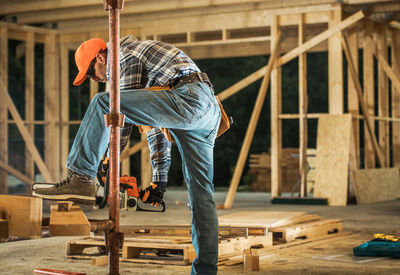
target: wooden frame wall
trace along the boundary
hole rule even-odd
[[[204,24],[189,24],[189,18],[182,18],[178,20],[161,20],[156,23],[141,24],[137,22],[126,24],[121,31],[121,36],[132,34],[142,38],[169,39],[175,35],[181,39],[174,44],[183,49],[193,57],[237,56],[237,49],[246,45],[256,45],[257,49],[249,48],[247,55],[271,53],[281,31],[291,26],[297,29],[294,35],[289,32],[278,45],[276,62],[262,68],[218,94],[221,100],[228,98],[262,77],[271,81],[271,173],[272,197],[280,196],[281,175],[282,119],[299,119],[300,168],[302,179],[301,197],[307,196],[306,189],[305,157],[307,146],[307,120],[318,118],[320,114],[307,114],[307,52],[324,49],[322,42],[328,41],[329,77],[329,114],[344,114],[343,59],[341,37],[346,34],[348,45],[348,54],[355,65],[354,70],[358,75],[358,49],[363,48],[363,98],[359,97],[360,88],[348,78],[348,112],[353,115],[357,164],[360,157],[359,139],[365,139],[364,158],[366,168],[373,168],[384,159],[383,166],[388,166],[390,153],[393,155],[392,163],[396,166],[400,166],[400,111],[396,107],[400,102],[400,83],[398,79],[400,68],[400,47],[399,30],[390,28],[384,23],[376,24],[369,20],[360,21],[364,16],[360,11],[346,18],[341,4],[310,5],[300,13],[298,8],[274,8],[268,11],[237,12],[229,16],[212,14],[203,17]],[[27,183],[32,183],[34,161],[46,180],[57,180],[66,175],[65,163],[69,150],[68,138],[70,125],[80,123],[80,121],[69,121],[69,100],[68,51],[77,47],[82,41],[95,36],[107,39],[108,31],[99,29],[95,34],[83,28],[81,32],[70,33],[68,22],[60,25],[60,32],[1,23],[0,28],[0,56],[1,76],[4,80],[2,92],[7,91],[7,47],[8,39],[16,39],[26,42],[26,114],[25,121],[19,118],[15,108],[3,100],[0,104],[0,192],[6,193],[7,186],[6,177],[9,172]],[[299,114],[282,114],[282,85],[281,66],[295,58],[299,58]],[[34,43],[44,43],[46,59],[45,68],[45,121],[34,121],[33,69],[34,59],[33,51]],[[26,160],[26,173],[22,174],[8,165],[7,156],[8,123],[16,123],[27,145]],[[244,143],[225,203],[225,208],[231,207],[247,156],[255,126],[254,123],[249,123],[248,135]],[[379,121],[379,147],[374,144],[375,136],[366,134],[360,136],[358,124],[360,119],[365,126],[365,117],[360,116],[360,103],[365,106],[365,113],[370,121]],[[143,140],[129,148],[123,153],[123,171],[129,172],[126,167],[129,167],[128,157],[137,152],[142,151],[142,162],[148,163],[147,141]],[[45,124],[45,164],[33,143],[33,129],[36,124]],[[236,38],[232,35],[235,29],[260,28],[267,32],[259,37]],[[379,64],[378,81],[379,91],[374,91],[374,58]],[[203,41],[196,38],[200,34],[207,33],[212,37],[218,31],[217,39]],[[325,24],[329,29],[319,28],[317,32],[311,33],[307,26]],[[142,178],[149,180],[151,167],[143,165]],[[374,113],[374,99],[377,92],[379,99],[379,114]],[[90,88],[91,97],[98,92],[98,85],[91,83]],[[392,53],[392,63],[388,63],[386,52],[389,46]],[[268,82],[263,81],[260,92],[267,92]],[[392,83],[391,99],[389,98],[388,81]],[[8,120],[8,112],[13,113],[13,120]],[[390,138],[388,130],[391,124],[393,130]],[[374,123],[370,123],[372,129],[370,133],[374,133]],[[245,17],[246,21],[235,20],[240,17]],[[87,20],[91,26],[100,24],[91,24],[96,21]],[[256,111],[253,120],[258,120]],[[257,106],[262,106],[262,102],[256,102]],[[392,109],[388,110],[391,102]],[[373,41],[367,40],[372,37]]]

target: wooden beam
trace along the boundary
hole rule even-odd
[[[400,75],[400,29],[392,30],[392,44],[391,51],[392,69],[394,74],[398,76]],[[393,157],[393,166],[400,167],[400,124],[392,124],[392,139],[393,143],[392,147]],[[396,118],[400,117],[400,91],[397,87],[393,87],[392,94],[392,117]]]
[[[3,161],[0,161],[0,168],[6,172],[13,175],[14,176],[28,185],[29,189],[33,182],[34,182],[33,178],[29,176],[22,173],[16,169],[7,164]]]
[[[34,48],[35,45],[34,40],[34,34],[31,32],[27,32],[27,37],[25,49],[25,120],[33,121],[35,119],[34,115],[35,101],[34,85],[35,86],[34,79],[35,81],[34,58],[35,53]],[[35,168],[33,159],[31,154],[27,148],[25,148],[25,172],[28,177],[32,179],[35,177],[34,173]],[[34,125],[32,124],[26,126],[29,133],[34,141]]]
[[[60,104],[60,117],[61,121],[60,134],[60,162],[61,176],[62,178],[66,177],[68,172],[66,168],[66,160],[68,156],[69,152],[69,124],[64,123],[69,121],[69,50],[64,40],[65,38],[62,34],[60,37],[60,92],[61,92],[60,97],[62,104]]]
[[[329,106],[329,114],[343,114],[344,112],[343,78],[343,61],[341,45],[340,39],[341,35],[340,33],[336,33],[336,34],[330,37],[328,41],[328,71],[329,87],[328,85],[329,93],[329,98],[328,102]],[[341,22],[342,18],[342,9],[338,10],[331,11],[331,18],[328,24],[329,28],[333,28]]]
[[[351,159],[355,159],[354,165],[354,169],[358,169],[359,159],[359,150],[360,142],[359,144],[360,135],[359,130],[360,124],[358,119],[354,119],[354,115],[359,115],[359,104],[357,98],[357,92],[353,82],[349,80],[350,73],[348,68],[348,82],[347,80],[348,88],[347,98],[348,106],[348,112],[352,115],[353,119],[352,123],[353,131],[352,140],[355,141],[350,144],[356,147],[351,149],[352,154]],[[359,57],[358,51],[359,47],[358,38],[358,27],[354,27],[349,29],[347,35],[349,44],[349,48],[351,56],[353,60],[353,64],[355,64],[355,69],[358,77],[359,73],[359,69],[358,67],[359,61]]]
[[[232,207],[233,202],[238,185],[243,171],[244,166],[254,134],[258,120],[265,98],[268,89],[269,81],[274,63],[277,59],[279,46],[281,38],[281,34],[280,31],[277,35],[276,39],[274,39],[272,53],[270,57],[264,77],[259,90],[255,104],[245,136],[240,152],[238,160],[236,164],[235,169],[225,201],[224,206],[225,209],[228,209]]]
[[[282,75],[281,66],[273,68],[271,75],[271,105],[270,109],[271,131],[271,144],[270,148],[271,154],[271,198],[275,197],[280,196],[281,192],[282,178],[281,162],[282,148],[282,122],[279,118],[279,116],[282,112]],[[281,18],[279,17],[275,17],[271,26],[271,35],[273,38],[272,42],[274,43],[274,40],[280,40],[279,36],[280,34],[279,30],[280,26]],[[278,47],[276,55],[277,54],[278,56],[280,52]]]
[[[2,100],[6,105],[9,111],[16,122],[16,125],[22,136],[24,140],[26,145],[35,161],[42,176],[46,182],[53,182],[49,172],[40,155],[27,129],[24,125],[22,121],[21,117],[12,100],[5,88],[4,81],[0,78],[0,94],[2,94]]]
[[[150,153],[148,145],[141,148],[141,184],[142,188],[147,188],[145,187],[151,186],[150,185],[152,181],[152,168],[150,158]],[[147,143],[146,133],[142,133],[141,136],[141,140]]]
[[[352,80],[356,89],[357,93],[357,98],[358,98],[364,120],[367,126],[368,133],[373,143],[373,146],[375,153],[378,157],[378,162],[381,167],[384,165],[385,161],[383,156],[381,152],[375,136],[374,132],[372,132],[371,124],[372,124],[371,120],[368,118],[367,107],[365,102],[363,98],[363,94],[360,82],[359,82],[356,71],[355,66],[353,62],[346,37],[342,36],[341,42],[344,50],[350,71]]]
[[[389,116],[389,100],[388,79],[387,75],[384,70],[381,62],[378,62],[378,115],[386,117]],[[385,162],[384,166],[388,168],[390,161],[389,131],[389,123],[385,121],[380,121],[378,125],[379,125],[379,144],[383,153],[385,157]],[[388,56],[387,33],[387,24],[378,24],[378,31],[376,37],[377,41],[377,45],[378,51],[383,58],[387,60]]]
[[[8,92],[8,29],[4,27],[0,27],[0,80],[2,80],[2,88]],[[3,99],[0,102],[0,160],[8,164],[8,127],[7,118],[8,120],[7,104]],[[8,173],[4,171],[0,171],[0,194],[8,194]]]
[[[373,53],[366,38],[372,32],[373,26],[373,22],[370,20],[364,20],[364,26],[363,51],[363,79],[364,95],[364,99],[366,103],[367,113],[368,116],[375,116],[375,91],[374,64],[374,60]],[[375,168],[376,164],[375,161],[375,157],[372,139],[371,140],[370,135],[364,134],[364,168],[369,169]],[[370,127],[372,132],[375,132],[375,123],[371,123]],[[364,124],[364,132],[367,133],[368,129],[365,121]]]
[[[323,42],[332,36],[354,24],[364,17],[364,13],[362,11],[358,11],[341,22],[340,23],[328,28],[327,30],[314,37],[306,42],[300,47],[298,47],[287,53],[278,59],[276,66],[281,66],[285,64],[295,58],[299,55],[309,50],[314,47]]]
[[[304,53],[299,56],[298,66],[299,76],[299,113],[300,117],[299,122],[299,168],[301,180],[300,195],[302,197],[307,197],[307,149],[308,145],[307,122],[307,105],[308,101],[307,88],[307,55],[308,54]],[[298,38],[299,46],[300,48],[305,41],[306,33],[305,35],[306,28],[305,15],[301,14],[299,19],[298,32]]]
[[[131,156],[132,155],[138,152],[142,149],[146,147],[147,145],[147,140],[141,140],[141,141],[135,144],[122,152],[121,157],[121,159],[124,159]]]

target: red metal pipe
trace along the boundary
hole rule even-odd
[[[119,53],[120,49],[120,35],[119,31],[120,27],[120,23],[119,18],[121,9],[113,8],[109,10],[109,54],[111,54],[110,59],[110,84],[111,88],[110,97],[110,116],[118,116],[120,113],[120,57]],[[109,174],[111,188],[109,204],[109,217],[114,223],[114,227],[112,234],[118,234],[119,230],[120,204],[119,176],[120,170],[120,166],[119,162],[120,156],[120,126],[115,123],[111,125],[110,134],[110,163]],[[108,254],[109,258],[109,275],[119,275],[119,243],[111,240]],[[115,238],[111,238],[112,240],[116,240]]]

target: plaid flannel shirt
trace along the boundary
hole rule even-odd
[[[140,89],[155,86],[163,86],[168,85],[170,80],[194,72],[201,72],[196,65],[187,55],[177,48],[164,42],[150,40],[140,41],[131,36],[127,36],[121,39],[120,50],[120,90]],[[153,176],[152,177],[152,182],[168,182],[168,173],[171,163],[171,144],[165,137],[158,126],[147,133],[147,137],[149,145]],[[109,80],[109,68],[107,68],[107,77]]]

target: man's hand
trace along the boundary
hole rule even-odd
[[[150,183],[152,184],[145,189],[140,191],[139,198],[143,201],[141,202],[152,204],[157,204],[161,202],[162,201],[164,192],[160,186],[154,183]]]

